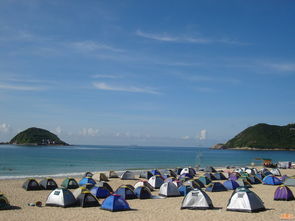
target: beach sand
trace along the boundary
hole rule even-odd
[[[214,206],[218,208],[213,210],[181,210],[180,208],[183,197],[177,197],[161,199],[157,199],[139,200],[141,199],[128,200],[129,206],[135,210],[120,212],[111,212],[103,210],[99,208],[80,208],[82,207],[68,208],[48,207],[42,206],[41,208],[29,206],[26,204],[41,201],[45,205],[47,197],[51,191],[26,191],[21,187],[26,179],[18,179],[16,180],[0,180],[0,192],[4,193],[10,202],[15,208],[11,210],[0,210],[0,220],[39,220],[69,220],[73,221],[77,220],[81,221],[92,220],[130,220],[186,220],[225,220],[229,221],[244,220],[280,220],[281,216],[290,217],[294,217],[290,220],[295,220],[295,201],[274,201],[273,198],[275,190],[278,186],[262,185],[263,184],[253,185],[252,189],[264,202],[267,210],[263,212],[255,213],[230,212],[225,210],[232,191],[221,192],[215,193],[207,192],[212,200]],[[122,184],[134,184],[138,181],[130,180],[110,179],[109,184],[115,189]],[[295,169],[281,170],[281,174],[295,175]],[[60,185],[63,179],[61,178],[55,178],[56,182]],[[290,188],[295,195],[295,187],[290,187]],[[153,192],[153,195],[158,195],[158,190]],[[104,200],[99,199],[100,203]],[[39,181],[42,179],[36,179]]]

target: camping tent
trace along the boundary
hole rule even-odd
[[[259,173],[260,173],[264,176],[272,175],[272,174],[268,169],[264,168],[262,168]]]
[[[236,181],[239,185],[239,186],[248,188],[252,188],[252,186],[247,179],[240,178],[237,180]]]
[[[141,186],[137,187],[134,191],[134,192],[137,197],[137,198],[142,199],[150,199],[152,196],[150,191],[147,187],[143,186]]]
[[[281,176],[281,173],[279,169],[277,168],[273,168],[270,172],[275,176]]]
[[[69,178],[71,177],[67,178],[62,182],[61,186],[68,189],[75,189],[79,187],[78,183],[77,182],[74,178]]]
[[[143,178],[148,179],[154,175],[149,171],[142,171],[140,174],[139,178]]]
[[[81,186],[87,184],[92,184],[94,186],[96,183],[94,179],[90,177],[86,177],[82,178],[79,182],[80,187]]]
[[[179,191],[181,196],[186,196],[192,189],[193,191],[193,187],[192,187],[188,185],[180,185],[182,186],[178,187],[178,191]]]
[[[63,188],[59,188],[52,191],[49,195],[46,201],[46,206],[51,206],[66,207],[75,206],[76,204],[76,200],[72,192],[67,189]]]
[[[223,183],[223,184],[227,190],[233,190],[237,188],[238,186],[239,188],[239,185],[236,181],[232,180],[228,180]]]
[[[179,175],[180,175],[181,172],[183,168],[181,168],[177,167],[175,170],[176,174]]]
[[[104,187],[105,188],[108,190],[109,190],[110,193],[113,193],[114,192],[111,186],[106,182],[102,181],[103,182],[99,182],[96,186],[100,187]]]
[[[236,180],[240,177],[240,173],[236,172],[231,173],[229,175],[229,179],[232,180]]]
[[[180,196],[180,192],[179,192],[177,187],[171,182],[166,182],[168,183],[163,183],[160,188],[159,193],[160,196],[171,197],[173,197]]]
[[[2,194],[0,192],[0,210],[3,209],[8,209],[10,206],[8,199]]]
[[[161,176],[157,175],[153,176],[148,180],[148,181],[151,186],[155,189],[159,189],[160,187],[164,182],[164,181]]]
[[[154,191],[154,189],[148,181],[142,180],[138,182],[134,185],[134,187],[135,189],[140,186],[144,186],[148,188],[150,191]]]
[[[211,166],[207,166],[204,171],[207,172],[217,172],[215,168]]]
[[[130,184],[123,184],[118,187],[127,187],[133,191],[135,190],[135,187]]]
[[[213,174],[217,181],[218,180],[226,180],[226,178],[223,173],[218,172]]]
[[[27,179],[24,183],[22,187],[26,190],[28,191],[35,190],[40,190],[40,186],[38,182],[34,179]]]
[[[94,174],[90,172],[85,172],[84,176],[82,177],[93,177]]]
[[[206,186],[198,179],[194,179],[194,182],[198,184],[200,188],[204,188]]]
[[[285,201],[293,200],[295,199],[293,194],[291,190],[286,186],[282,186],[284,185],[277,187],[277,188],[274,194],[274,200],[287,200]]]
[[[119,178],[118,174],[114,171],[109,171],[109,178]]]
[[[161,172],[159,170],[155,169],[150,171],[152,174],[153,175],[158,175],[162,176]]]
[[[197,179],[200,181],[205,185],[207,185],[211,183],[211,179],[207,178],[209,177],[202,176]]]
[[[75,198],[76,200],[77,198],[82,192],[87,190],[86,187],[82,187],[82,186],[78,188],[73,191],[73,194]]]
[[[262,182],[260,179],[255,176],[250,176],[246,179],[252,184],[261,184]]]
[[[234,191],[229,201],[227,206],[227,210],[231,211],[250,212],[256,212],[265,210],[264,204],[260,198],[253,192],[246,188],[237,188],[236,191]]]
[[[209,184],[206,189],[206,191],[211,192],[216,192],[227,191],[226,187],[222,184],[218,182],[214,182],[214,183]]]
[[[173,170],[169,169],[170,170],[166,170],[162,173],[168,177],[175,177],[176,179],[177,175]]]
[[[204,191],[195,189],[195,190],[190,191],[185,197],[182,202],[181,209],[212,209],[214,208],[212,202],[210,198]]]
[[[206,173],[202,176],[204,176],[211,180],[216,180],[216,177],[211,173]]]
[[[282,181],[273,175],[269,175],[265,177],[264,177],[262,181],[263,181],[263,184],[270,185],[278,185],[282,184]]]
[[[98,198],[105,198],[109,196],[110,195],[111,195],[110,191],[107,189],[103,187],[99,187],[95,186],[91,188],[90,192],[95,196]]]
[[[189,167],[187,168],[183,168],[181,172],[180,171],[180,175],[187,173],[188,174],[193,177],[194,176],[196,175],[196,172],[193,168]]]
[[[78,205],[80,205],[82,207],[96,207],[100,206],[100,205],[97,198],[93,195],[87,190],[85,191],[84,191],[77,197],[77,201]]]
[[[125,171],[121,176],[121,179],[124,180],[135,180],[135,174],[133,172],[129,171]]]
[[[204,187],[203,182],[202,184],[201,182],[202,186],[199,185],[199,183],[192,179],[187,181],[186,181],[182,184],[184,185],[188,185],[195,189],[196,188],[200,189],[200,188]]]
[[[135,199],[137,198],[133,190],[126,186],[120,186],[115,192],[115,194],[117,194],[121,196],[122,198],[126,200],[131,199]]]
[[[57,188],[58,188],[58,187],[55,181],[51,178],[46,178],[40,181],[40,188],[46,190],[53,190]]]
[[[100,181],[109,181],[109,180],[106,175],[105,173],[100,173],[99,180]]]
[[[101,209],[108,210],[113,212],[118,211],[130,210],[129,204],[128,204],[126,200],[123,199],[120,195],[114,194],[112,195],[111,195],[104,200],[101,205]]]

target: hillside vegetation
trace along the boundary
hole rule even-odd
[[[13,137],[9,143],[11,144],[26,145],[68,145],[68,144],[61,140],[54,134],[44,129],[38,128],[32,127],[34,128],[29,128],[19,133],[14,137]]]

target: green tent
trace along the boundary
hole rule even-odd
[[[67,189],[75,189],[79,187],[79,186],[77,182],[74,178],[69,177],[67,178],[62,182],[61,186]]]
[[[10,206],[9,202],[6,197],[2,194],[0,192],[0,209],[8,209]]]

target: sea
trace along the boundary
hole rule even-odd
[[[42,177],[51,176],[51,177],[80,175],[87,171],[104,171],[113,170],[117,171],[132,170],[159,169],[167,168],[184,167],[199,165],[201,167],[205,167],[211,165],[216,167],[233,166],[261,165],[261,161],[256,158],[267,158],[271,159],[275,162],[280,161],[295,161],[295,151],[273,151],[221,150],[216,150],[205,147],[191,147],[131,146],[114,146],[92,145],[56,146],[27,146],[5,145],[0,145],[0,179],[8,179],[32,177]]]

